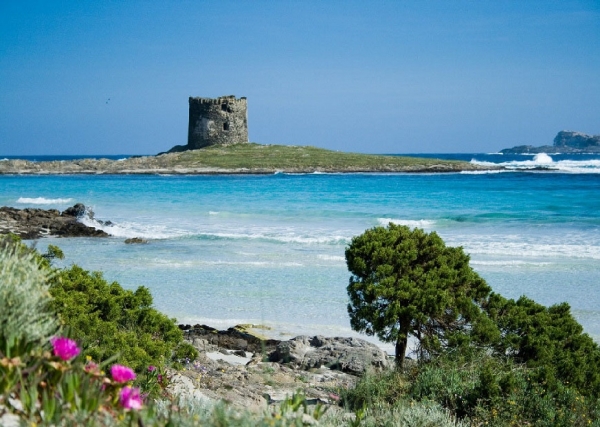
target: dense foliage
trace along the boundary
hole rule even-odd
[[[468,267],[468,258],[460,248],[447,248],[435,233],[426,233],[390,224],[387,228],[377,227],[354,239],[346,252],[348,266],[352,275],[348,289],[351,301],[349,308],[352,325],[355,329],[377,334],[383,340],[404,339],[404,334],[411,334],[423,342],[430,351],[407,369],[376,374],[363,378],[356,387],[342,394],[346,405],[353,410],[376,407],[392,408],[414,402],[434,402],[458,417],[477,425],[527,425],[550,426],[600,425],[600,349],[571,314],[569,305],[564,303],[546,307],[524,296],[517,300],[507,299],[490,291],[483,281]],[[402,328],[403,322],[410,327]]]
[[[539,382],[551,387],[559,387],[561,383],[575,389],[584,396],[600,397],[600,348],[588,334],[584,333],[582,327],[571,314],[569,305],[564,303],[546,307],[524,296],[516,300],[506,299],[497,294],[492,294],[486,307],[486,311],[500,331],[499,338],[491,344],[495,355],[499,357],[507,357],[511,360],[532,369],[531,375],[535,376]]]
[[[152,297],[148,289],[143,286],[134,291],[125,290],[117,282],[107,283],[99,272],[91,273],[75,265],[59,272],[51,281],[50,293],[53,297],[52,307],[69,331],[70,336],[82,344],[84,354],[96,360],[103,360],[118,353],[118,361],[132,367],[140,373],[149,365],[160,365],[169,360],[174,349],[184,338],[174,320],[152,308]]]
[[[46,268],[39,269],[39,260],[36,255],[23,250],[16,241],[1,239],[0,245],[0,358],[5,357],[11,358],[11,351],[16,346],[23,350],[38,347],[49,340],[58,330],[58,322],[50,306],[51,299],[48,290],[49,286],[47,282],[51,274]]]
[[[375,227],[354,238],[346,250],[346,259],[349,270],[352,274],[348,288],[350,303],[348,307],[352,328],[370,335],[376,334],[383,342],[396,342],[396,361],[401,367],[404,359],[409,335],[414,336],[419,342],[422,352],[437,352],[447,346],[460,344],[471,334],[489,334],[495,332],[480,309],[492,289],[469,267],[469,258],[461,248],[447,247],[437,234],[390,223],[387,227]]]

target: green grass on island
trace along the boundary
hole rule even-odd
[[[173,157],[173,164],[182,167],[207,167],[233,170],[240,169],[274,171],[278,170],[287,171],[338,171],[343,172],[366,171],[383,172],[406,171],[450,171],[470,169],[474,169],[473,165],[466,162],[410,157],[353,153],[330,150],[309,146],[264,145],[253,143],[224,146],[214,146],[168,155]]]
[[[69,161],[45,161],[7,160],[0,163],[0,174],[153,174],[157,173],[178,174],[269,174],[278,172],[303,173],[323,172],[327,173],[380,172],[453,172],[491,169],[466,162],[401,156],[363,154],[335,151],[309,146],[265,145],[254,143],[239,143],[241,144],[212,146],[194,150],[160,154],[155,156],[136,156],[118,161],[105,159],[80,159]]]

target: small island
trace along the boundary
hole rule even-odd
[[[501,154],[528,154],[549,153],[572,154],[600,153],[600,135],[590,135],[578,132],[562,130],[558,133],[554,140],[553,145],[546,145],[537,147],[529,145],[523,145],[501,150]]]
[[[453,172],[494,169],[493,167],[477,165],[466,162],[383,155],[372,155],[334,151],[310,146],[264,145],[248,142],[247,101],[246,97],[236,98],[234,94],[215,98],[189,97],[188,141],[186,145],[176,145],[166,152],[160,153],[155,156],[137,156],[121,160],[95,159],[83,159],[68,161],[57,161],[35,162],[17,159],[0,161],[0,174],[25,174],[29,175],[60,174],[167,174],[190,175],[302,173],[413,172]]]
[[[39,162],[17,159],[0,161],[0,174],[52,175],[73,174],[167,174],[190,175],[241,174],[308,173],[353,173],[368,172],[407,173],[454,172],[477,170],[488,170],[493,168],[459,161],[341,152],[306,146],[266,145],[251,143],[239,143],[230,145],[215,145],[193,150],[166,153],[155,156],[133,157],[121,160],[97,159],[83,159],[68,161],[49,161]]]

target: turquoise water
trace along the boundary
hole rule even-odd
[[[143,284],[151,289],[156,307],[184,323],[206,323],[220,328],[238,323],[264,323],[274,328],[274,334],[320,333],[326,335],[352,335],[346,311],[348,274],[343,253],[351,238],[368,228],[393,222],[438,232],[448,245],[461,246],[471,255],[471,265],[498,292],[510,298],[526,294],[544,305],[568,301],[587,332],[600,342],[600,164],[597,157],[554,160],[526,158],[519,160],[480,155],[475,161],[512,163],[519,172],[478,174],[331,174],[248,176],[0,176],[0,205],[65,209],[78,201],[92,207],[96,219],[113,221],[112,227],[85,220],[116,236],[106,239],[43,239],[35,243],[43,250],[48,243],[60,245],[67,257],[63,265],[77,263],[87,269],[103,271],[106,278],[131,289]],[[124,238],[140,236],[151,240],[147,245],[124,245]],[[557,168],[556,172],[522,172],[530,165]]]

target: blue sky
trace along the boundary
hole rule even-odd
[[[377,153],[460,152],[492,152],[519,144],[549,145],[558,131],[565,129],[600,134],[600,1],[218,1],[1,1],[0,6],[0,155],[81,154],[153,154],[187,142],[188,96],[214,97],[233,94],[248,97],[250,141],[266,144],[312,145],[337,150]]]

